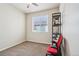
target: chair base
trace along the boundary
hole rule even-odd
[[[63,56],[61,54],[57,54],[55,55],[48,53],[46,53],[46,56]]]
[[[59,49],[59,53],[55,54],[53,54],[48,52],[47,51],[46,56],[62,56],[61,49],[60,47]]]

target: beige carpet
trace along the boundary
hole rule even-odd
[[[1,52],[0,51],[0,56],[45,56],[46,54],[46,52],[48,45],[44,44],[37,43],[31,42],[24,42],[20,44],[11,48],[5,50]]]

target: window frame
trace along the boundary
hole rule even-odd
[[[41,15],[37,16],[32,16],[32,27],[32,32],[48,32],[48,15]],[[35,18],[43,17],[47,17],[46,21],[45,20],[44,18],[43,22],[44,21],[47,23],[45,24],[47,25],[41,24],[45,26],[45,30],[44,28],[45,31],[38,30],[34,30],[34,22],[37,20],[37,21],[37,23],[40,19],[38,21],[37,19],[35,20],[34,18],[33,20],[33,18],[37,17]],[[42,27],[41,25],[40,28]],[[42,21],[42,20],[41,20],[41,21]]]

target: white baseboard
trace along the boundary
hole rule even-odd
[[[20,41],[16,43],[13,44],[1,49],[0,50],[1,51],[5,50],[12,47],[22,43],[26,41],[25,39],[24,41]],[[52,44],[50,43],[44,42],[40,42],[28,40],[31,42],[39,43],[44,44]]]
[[[0,50],[1,51],[5,50],[12,47],[22,43],[26,41],[27,40],[22,40],[24,41],[20,41],[18,42],[13,44],[1,49]]]
[[[52,43],[44,42],[40,42],[29,40],[26,41],[32,42],[44,44],[50,44]]]

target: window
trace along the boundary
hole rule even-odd
[[[44,15],[46,16],[36,16],[32,17],[32,32],[48,32],[48,15]]]

